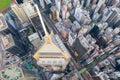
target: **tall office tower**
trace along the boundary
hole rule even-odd
[[[19,38],[17,38],[11,35],[12,34],[9,34],[2,36],[1,39],[4,49],[9,52],[20,57],[21,56],[25,55],[26,53],[25,47],[22,42],[20,42]]]
[[[120,20],[116,22],[115,22],[113,26],[113,28],[120,27]]]
[[[34,6],[36,4],[32,1],[26,1],[28,2],[24,2],[22,5],[22,7],[27,16],[30,18],[38,15]]]
[[[51,0],[45,0],[45,1],[47,5],[51,3]]]
[[[98,12],[102,5],[103,4],[105,3],[105,0],[101,0],[103,1],[99,0],[95,9],[95,13]]]
[[[34,28],[37,33],[39,33],[40,38],[42,39],[43,33],[44,35],[43,30],[40,23],[39,24],[40,20],[38,16],[38,14],[35,7],[35,3],[32,1],[27,1],[26,3],[25,1],[23,5],[22,3],[22,6],[25,12],[29,19],[31,24]]]
[[[120,2],[118,0],[118,4],[117,2],[116,7],[120,8]]]
[[[107,6],[112,6],[116,5],[117,2],[118,4],[119,0],[107,0],[106,3]]]
[[[118,22],[120,18],[118,17],[120,16],[119,13],[119,9],[117,8],[108,8],[108,10],[106,10],[106,13],[105,11],[102,19],[102,21],[106,21],[109,25],[110,26],[116,25],[114,24],[117,23],[117,20]]]
[[[23,26],[27,26],[29,23],[29,19],[24,10],[22,5],[13,4],[12,3],[11,8],[16,15],[23,25]]]
[[[13,35],[17,37],[19,37],[19,35],[17,31],[10,23],[6,21],[4,16],[1,14],[0,15],[0,33],[2,33],[4,35],[11,33]]]
[[[78,2],[80,1],[77,0],[72,0],[72,3],[74,7],[76,7]]]
[[[23,69],[19,67],[14,66],[10,66],[0,71],[0,79],[3,80],[40,80],[40,79],[36,72],[34,71]]]
[[[110,11],[110,15],[106,21],[110,26],[112,26],[116,23],[118,23],[116,22],[120,20],[120,18],[119,9],[117,8],[113,8],[111,12]]]
[[[5,51],[3,47],[2,43],[0,43],[0,69],[1,71],[4,67],[5,66],[4,57],[5,53],[4,55]]]
[[[51,12],[52,18],[54,21],[59,20],[59,12],[55,6],[53,6],[49,9],[51,9]]]
[[[44,38],[44,42],[40,49],[35,53],[33,57],[37,60],[37,64],[49,71],[63,71],[65,70],[67,65],[68,65],[71,58],[71,57],[68,51],[61,40],[58,35],[54,35],[52,32],[50,36],[47,31],[44,23],[42,19],[42,17],[36,4],[37,11],[39,12],[39,17],[41,21],[43,29],[44,29],[45,34]]]
[[[17,31],[18,27],[16,23],[15,20],[11,14],[7,13],[6,12],[5,17],[6,21],[11,25],[12,25]]]
[[[83,8],[84,7],[89,7],[90,3],[90,0],[84,0]]]
[[[44,0],[39,0],[40,2],[40,6],[43,8],[45,8],[45,4]]]
[[[39,45],[43,43],[42,42],[40,39],[38,34],[36,33],[34,33],[30,35],[29,34],[28,38],[31,43],[35,48],[37,51],[41,45]]]
[[[103,10],[106,8],[106,4],[102,4],[99,10],[98,9],[98,13],[103,14]]]
[[[22,4],[23,2],[23,0],[16,0],[16,1],[18,4]]]
[[[58,10],[60,14],[61,6],[61,0],[55,0],[56,7]]]
[[[82,10],[81,8],[77,7],[75,10],[74,16],[77,21],[83,24],[88,24],[92,21],[91,20],[89,16],[88,12]]]
[[[62,7],[62,18],[63,20],[66,19],[67,7],[68,6],[64,5]]]
[[[72,56],[73,56],[76,61],[77,62],[81,61],[83,59],[83,55],[85,58],[85,56],[88,51],[87,47],[85,45],[89,46],[88,45],[88,42],[84,39],[86,38],[81,37],[80,38],[76,38],[76,40],[74,42],[72,46],[75,52]]]

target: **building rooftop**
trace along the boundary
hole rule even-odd
[[[69,53],[65,47],[62,42],[57,35],[53,35],[55,36],[50,36],[51,38],[51,40],[47,40],[50,42],[48,43],[44,42],[46,43],[39,49],[41,50],[39,50],[35,53],[34,58],[37,59],[40,57],[38,56],[45,57],[63,57],[67,59],[70,57],[71,57]],[[52,44],[51,42],[52,39]],[[49,43],[50,43],[50,44],[49,45]],[[49,55],[48,56],[48,54],[49,54]]]
[[[1,38],[4,49],[7,49],[14,44],[14,42],[11,34],[9,34],[5,36],[1,36],[3,37]]]
[[[29,41],[35,46],[35,48],[39,49],[43,44],[43,41],[41,41],[38,34],[36,33],[34,33],[29,36],[28,37]]]
[[[3,15],[1,13],[0,15],[0,31],[1,31],[7,28],[7,24],[5,20]]]

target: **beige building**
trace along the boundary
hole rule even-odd
[[[2,31],[7,28],[8,28],[7,22],[6,22],[4,17],[3,14],[0,14],[0,31]]]
[[[51,10],[51,14],[52,18],[54,21],[59,20],[59,12],[55,6],[53,6],[49,9]]]
[[[28,19],[27,15],[24,10],[22,5],[13,4],[12,3],[11,8],[18,18],[20,20],[22,24],[27,25],[28,25],[29,21],[29,17]]]

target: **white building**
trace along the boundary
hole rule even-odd
[[[36,33],[34,33],[29,36],[28,37],[29,40],[36,49],[39,49],[42,43],[42,41],[40,39],[39,35]]]
[[[56,7],[60,13],[61,7],[61,0],[55,0]]]
[[[64,5],[62,7],[62,19],[66,19],[66,12],[68,15],[67,11],[67,7],[68,6]]]
[[[35,3],[32,1],[27,1],[29,2],[24,2],[24,4],[22,4],[24,10],[27,16],[30,17],[36,15],[37,15],[37,13],[35,7],[34,8]]]
[[[43,8],[45,8],[45,4],[44,0],[39,0],[40,2],[40,6]]]
[[[88,12],[84,11],[79,7],[78,6],[75,10],[74,16],[77,21],[82,23],[84,24],[88,24],[92,21],[91,20],[89,16]]]

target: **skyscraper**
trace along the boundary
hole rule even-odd
[[[16,0],[16,1],[18,4],[22,4],[23,2],[23,0]]]
[[[13,35],[17,37],[19,37],[19,35],[17,31],[10,23],[6,21],[4,16],[1,14],[0,15],[0,33],[2,33],[4,35],[11,33]]]
[[[26,1],[28,2],[24,2],[22,5],[22,7],[24,11],[28,17],[33,17],[37,15],[38,15],[36,11],[35,6],[34,7],[35,3],[32,1]]]
[[[25,55],[26,53],[25,47],[21,41],[17,38],[11,35],[12,34],[8,34],[6,35],[5,35],[1,37],[1,41],[5,50],[11,53],[20,57],[21,56]]]
[[[59,20],[59,12],[55,6],[53,6],[49,9],[51,9],[52,17],[52,19],[56,21],[57,20]]]
[[[11,8],[18,18],[24,26],[28,25],[29,23],[29,19],[26,14],[23,8],[22,3],[21,5],[13,4],[12,3]]]
[[[60,13],[61,5],[61,0],[55,0],[56,7]]]
[[[40,2],[40,6],[43,8],[45,8],[45,4],[44,0],[39,0]]]

